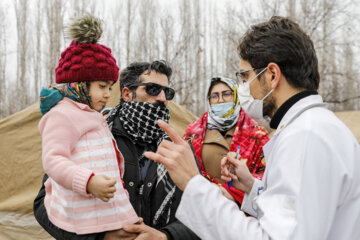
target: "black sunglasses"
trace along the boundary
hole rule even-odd
[[[145,86],[145,89],[146,93],[152,96],[158,96],[163,89],[164,91],[166,99],[167,100],[171,100],[173,99],[175,94],[175,90],[172,88],[167,87],[154,83],[135,83],[128,86],[126,87],[130,88],[140,86]]]

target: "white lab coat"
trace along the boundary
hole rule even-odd
[[[203,239],[222,239],[226,240],[235,239],[299,239],[303,240],[314,239],[360,239],[360,146],[356,139],[347,127],[330,111],[323,107],[313,107],[296,116],[300,112],[311,105],[322,103],[322,99],[318,94],[301,99],[290,108],[281,121],[273,137],[263,148],[267,166],[264,174],[263,181],[256,181],[249,195],[245,195],[242,210],[258,217],[246,217],[243,212],[239,210],[236,204],[222,196],[219,188],[199,175],[190,180],[184,191],[180,205],[177,210],[176,217]]]

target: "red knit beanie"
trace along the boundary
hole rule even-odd
[[[73,40],[67,49],[62,52],[58,65],[55,70],[56,76],[56,83],[80,82],[85,81],[111,81],[116,82],[118,78],[119,69],[114,58],[111,53],[111,49],[103,45],[96,43],[101,36],[102,32],[100,20],[89,15],[85,15],[85,16],[77,18],[74,23],[70,27],[69,31]]]

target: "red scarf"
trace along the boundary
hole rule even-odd
[[[268,133],[263,126],[254,121],[249,115],[248,116],[242,108],[240,114],[233,136],[232,142],[230,148],[230,152],[236,152],[237,146],[241,146],[240,153],[242,159],[247,159],[247,165],[253,176],[261,180],[265,169],[265,162],[262,148],[269,140]],[[203,175],[209,179],[210,181],[220,185],[216,180],[205,171],[201,157],[201,152],[206,130],[208,116],[208,112],[205,112],[199,119],[188,126],[184,135],[184,139],[193,145],[195,151],[195,155],[198,159]],[[245,193],[233,187],[229,190],[225,182],[222,186],[241,204]]]

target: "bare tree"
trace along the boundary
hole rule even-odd
[[[124,15],[125,15],[123,11],[120,11],[124,8],[121,2],[115,2],[115,4],[112,9],[111,13],[112,27],[112,31],[109,30],[108,33],[110,37],[109,38],[109,43],[111,43],[112,48],[112,52],[114,56],[117,60],[117,63],[120,67],[122,62],[121,60],[121,56],[124,46],[123,42],[126,40],[122,38],[123,23],[122,25]]]
[[[181,32],[180,36],[182,42],[188,43],[184,47],[184,54],[180,61],[182,64],[182,69],[178,73],[178,80],[175,86],[179,97],[178,99],[179,103],[185,105],[189,105],[190,96],[186,92],[187,87],[188,87],[186,83],[189,82],[190,75],[189,58],[189,54],[188,50],[189,46],[189,37],[191,33],[190,24],[190,10],[189,1],[183,0],[179,4],[180,20]]]
[[[209,15],[213,17],[210,18],[209,23],[209,41],[208,46],[210,49],[210,54],[209,52],[210,58],[210,75],[213,76],[214,72],[214,68],[215,64],[214,63],[215,59],[214,42],[214,30],[213,32],[214,26],[214,21],[217,19],[214,17],[214,7],[212,1],[210,4],[209,11]]]
[[[211,75],[210,74],[209,68],[211,68],[211,66],[209,66],[208,60],[211,53],[210,51],[209,44],[210,33],[209,26],[209,18],[211,18],[212,17],[207,14],[209,12],[209,8],[211,8],[211,5],[209,6],[206,1],[202,1],[201,3],[203,7],[202,10],[203,13],[201,25],[203,26],[203,32],[202,40],[201,44],[203,49],[203,55],[201,63],[202,64],[201,68],[202,72],[201,77],[199,84],[200,91],[198,96],[197,96],[200,101],[199,102],[198,113],[195,115],[199,116],[205,111],[207,110],[207,101],[205,97],[207,89],[206,88]]]
[[[344,102],[344,110],[352,110],[356,104],[356,100],[358,99],[351,99],[351,98],[356,96],[357,95],[356,86],[357,88],[356,80],[353,67],[354,56],[353,55],[353,51],[349,42],[345,45],[344,54],[344,64],[343,68],[345,73],[345,77],[343,78],[344,82],[344,95],[343,100],[348,99],[348,100]]]
[[[186,82],[188,82],[184,77],[184,71],[185,67],[184,64],[184,60],[185,52],[187,51],[191,37],[191,35],[185,35],[184,26],[178,22],[178,24],[169,12],[166,12],[161,19],[160,24],[161,32],[160,30],[159,36],[162,40],[161,42],[163,47],[161,56],[172,66],[173,70],[172,82],[171,83],[176,90],[175,101],[179,102],[182,98],[185,91]],[[179,31],[174,30],[179,28]]]
[[[341,83],[342,82],[338,81],[338,77],[334,73],[338,72],[337,69],[336,60],[335,62],[336,56],[336,52],[334,46],[332,46],[328,49],[328,53],[327,55],[329,58],[327,64],[330,67],[327,69],[331,69],[331,73],[330,71],[324,71],[323,74],[323,82],[327,82],[328,88],[332,89],[333,90],[326,93],[328,94],[324,96],[325,101],[332,101],[335,103],[333,107],[334,110],[341,110],[341,106],[340,106],[333,100],[337,101],[342,95],[342,88]]]
[[[97,3],[93,0],[86,0],[88,1],[80,0],[70,0],[70,4],[71,8],[69,9],[73,9],[74,13],[74,17],[78,17],[83,15],[87,13],[95,15],[95,14],[97,10]],[[64,3],[63,1],[62,5],[64,6],[66,2]]]
[[[71,1],[71,7],[72,5],[74,10],[76,15],[76,17],[80,16],[85,13],[85,10],[84,1],[74,0]]]
[[[42,83],[42,54],[42,50],[41,52],[42,46],[42,24],[43,20],[42,7],[42,1],[38,1],[37,6],[36,22],[35,26],[36,30],[36,47],[37,51],[35,51],[34,61],[35,61],[33,65],[34,67],[34,76],[35,94],[36,100],[39,96],[39,89]]]
[[[28,85],[26,77],[27,69],[28,52],[29,38],[27,28],[28,30],[28,14],[29,8],[27,0],[17,0],[14,2],[15,8],[16,17],[17,37],[17,78],[18,89],[23,93],[19,95],[18,103],[19,105],[15,107],[17,111],[21,109],[26,106],[28,102],[27,89],[27,85]]]
[[[241,28],[247,24],[242,17],[243,15],[242,13],[237,13],[230,5],[226,9],[226,19],[221,29],[223,38],[221,41],[225,43],[225,51],[224,56],[226,57],[225,61],[226,67],[224,67],[223,74],[224,74],[231,78],[235,78],[235,72],[238,71],[239,65],[239,58],[237,50],[237,46],[242,32]],[[237,27],[233,28],[235,22]],[[237,16],[236,14],[241,14]]]
[[[157,0],[152,0],[150,5],[149,3],[149,6],[148,11],[151,13],[149,18],[148,19],[148,27],[147,35],[149,40],[149,44],[150,48],[148,50],[148,57],[150,57],[150,59],[158,59],[160,55],[160,49],[159,42],[160,44],[159,37],[159,30],[158,32],[159,27],[158,24],[160,24],[160,21],[157,21],[158,14],[157,9],[157,5],[159,4]]]
[[[183,105],[197,115],[205,111],[206,102],[204,98],[206,87],[210,77],[219,74],[234,77],[233,73],[238,70],[239,58],[236,50],[240,36],[252,25],[268,19],[273,15],[288,16],[296,20],[312,39],[318,56],[321,79],[320,93],[333,110],[343,110],[360,109],[360,98],[359,61],[360,47],[359,43],[360,30],[359,26],[360,18],[356,11],[359,7],[359,1],[345,0],[263,0],[238,2],[229,0],[224,5],[215,0],[178,0],[171,4],[171,9],[163,9],[161,2],[148,0],[140,1],[132,0],[109,2],[90,0],[55,0],[37,1],[35,5],[30,5],[28,0],[13,0],[10,4],[1,2],[0,17],[0,117],[3,117],[24,107],[36,100],[39,92],[39,86],[54,82],[55,72],[62,46],[68,46],[64,42],[64,18],[73,18],[90,12],[104,21],[104,27],[108,26],[103,37],[111,47],[119,65],[127,65],[133,61],[150,60],[162,58],[167,60],[173,68],[172,83],[177,92],[175,101]],[[8,42],[10,30],[9,26],[13,21],[16,25],[14,30],[17,34],[16,45],[16,74],[8,69],[15,61],[11,56],[13,45]],[[7,14],[8,5],[15,9],[15,15]],[[21,90],[21,96],[17,97],[18,101],[10,101]],[[34,86],[34,91],[28,92],[26,86]],[[16,86],[10,82],[16,78]]]
[[[134,49],[135,51],[135,58],[139,60],[145,60],[151,57],[152,45],[152,41],[155,39],[151,39],[149,33],[150,31],[154,31],[154,29],[150,27],[150,22],[153,15],[155,15],[156,14],[151,11],[153,10],[152,1],[148,0],[144,0],[140,2],[139,11],[139,25],[137,29],[136,44],[138,47]]]
[[[174,27],[174,19],[171,15],[167,14],[161,19],[160,23],[161,29],[162,42],[163,48],[163,55],[165,60],[171,64],[170,60],[170,56],[171,46],[173,44],[174,38],[173,25]]]
[[[295,14],[295,9],[296,5],[295,4],[295,0],[289,0],[288,3],[289,4],[288,9],[289,14],[288,16],[293,19],[294,19],[296,15]]]
[[[202,94],[201,88],[203,79],[202,78],[202,73],[201,75],[202,70],[201,65],[202,61],[201,61],[203,53],[203,49],[201,45],[201,38],[203,37],[203,33],[201,27],[201,21],[202,15],[200,11],[200,1],[193,1],[194,7],[194,27],[195,27],[194,31],[195,35],[194,42],[195,57],[194,55],[195,65],[195,70],[194,89],[193,93],[195,96],[195,108],[193,112],[197,115],[201,115],[201,102],[203,102],[203,100],[201,96]]]
[[[317,52],[319,63],[319,70],[321,79],[319,91],[326,101],[330,101],[330,99],[343,99],[342,95],[341,86],[345,86],[346,80],[351,82],[349,89],[352,89],[353,95],[356,88],[353,81],[343,79],[349,79],[344,76],[340,77],[341,73],[334,71],[334,66],[342,65],[344,58],[343,52],[345,52],[346,40],[343,36],[342,29],[347,28],[351,29],[355,22],[351,20],[357,15],[352,15],[350,5],[354,9],[356,4],[350,1],[330,0],[316,1],[318,0],[300,0],[302,1],[287,0],[284,8],[282,8],[284,0],[278,0],[270,1],[260,0],[260,13],[261,21],[266,20],[273,15],[282,15],[289,16],[298,22],[301,26],[310,36],[314,43]],[[251,24],[245,19],[255,20],[254,13],[249,14],[245,7],[238,13],[237,20],[232,21],[241,24],[243,21],[245,26]],[[229,37],[233,35],[231,25],[224,28],[228,34],[225,36]],[[333,107],[339,110],[343,108],[345,103],[338,103]],[[349,101],[347,108],[356,106]],[[348,65],[352,66],[355,64],[349,61]],[[334,63],[331,56],[335,57]],[[231,62],[234,60],[228,60],[227,63]],[[295,10],[299,7],[299,11]]]
[[[327,66],[329,66],[329,64],[327,64],[328,56],[328,47],[330,43],[329,42],[327,38],[328,34],[328,26],[329,22],[327,17],[324,17],[322,23],[321,21],[322,31],[322,38],[320,42],[321,45],[322,43],[322,51],[318,52],[320,53],[320,74],[323,79],[326,75],[324,74],[327,70]],[[326,89],[330,89],[326,85],[327,81],[320,81],[320,86],[319,90],[323,93]],[[323,5],[322,7],[325,13],[329,7],[329,3],[325,0],[322,1]],[[330,53],[334,55],[334,51]]]
[[[6,107],[6,80],[7,80],[6,76],[7,54],[7,44],[6,21],[6,17],[5,12],[3,6],[1,6],[0,13],[0,119],[6,116],[8,111]]]
[[[127,0],[127,5],[126,28],[126,45],[127,43],[126,52],[126,64],[127,66],[130,62],[131,40],[131,30],[134,17],[133,9],[132,8],[134,0]]]
[[[59,56],[61,45],[61,40],[63,35],[62,31],[63,27],[63,5],[61,0],[53,0],[51,1],[45,1],[45,5],[44,8],[46,12],[46,18],[45,22],[47,23],[48,39],[47,38],[48,47],[47,60],[47,64],[46,85],[55,82],[55,69],[58,63]]]

